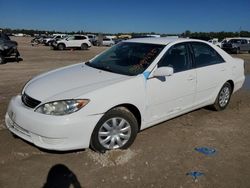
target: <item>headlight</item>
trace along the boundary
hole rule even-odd
[[[85,99],[86,100],[77,100],[72,99],[74,100],[66,100],[50,102],[42,105],[38,107],[35,111],[43,114],[52,115],[63,115],[70,114],[79,110],[83,107],[88,104],[89,100]]]

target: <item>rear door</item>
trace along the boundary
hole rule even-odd
[[[193,55],[194,60],[197,73],[197,85],[195,101],[195,105],[198,105],[205,104],[212,99],[218,94],[218,89],[222,87],[222,86],[225,82],[227,78],[228,72],[230,71],[227,65],[227,64],[221,56],[212,47],[205,43],[199,42],[192,42],[191,44]]]
[[[250,45],[247,40],[243,39],[244,40],[241,40],[240,50],[245,51],[246,51],[250,50]]]
[[[76,36],[75,39],[75,47],[81,47],[82,43],[84,43],[84,40],[87,38],[84,36]]]

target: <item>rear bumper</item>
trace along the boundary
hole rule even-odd
[[[238,79],[234,82],[234,89],[233,93],[240,89],[243,85],[245,80],[245,75],[244,75]]]

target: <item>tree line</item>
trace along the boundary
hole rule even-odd
[[[227,32],[223,31],[219,32],[192,32],[188,30],[181,34],[182,37],[187,37],[196,39],[207,40],[214,38],[218,38],[219,40],[223,40],[225,38],[242,37],[250,37],[250,32],[248,31],[232,32]]]
[[[231,32],[227,32],[223,31],[219,32],[191,32],[190,30],[186,30],[186,31],[180,34],[160,34],[160,35],[164,37],[167,36],[172,36],[187,37],[196,39],[207,40],[214,38],[218,38],[220,40],[225,39],[223,38],[240,37],[250,37],[250,33],[249,31]],[[36,34],[40,35],[43,34],[50,35],[56,33],[75,34],[86,34],[88,33],[97,34],[99,33],[88,32],[82,31],[84,30],[77,31],[73,31],[69,32],[65,31],[66,32],[51,30],[53,31],[45,30],[23,29],[16,29],[4,28],[0,28],[0,30],[4,33],[11,35],[11,34],[15,34],[22,33],[28,35],[33,36]],[[137,36],[141,35],[152,34],[159,34],[157,33],[153,32],[145,33],[140,32],[142,33],[119,33],[115,34],[115,35],[128,34],[134,36],[132,35],[137,35]],[[108,35],[114,35],[114,34],[107,33],[103,33],[101,34]]]

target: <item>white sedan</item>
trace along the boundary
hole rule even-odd
[[[244,60],[234,58],[219,48],[204,41],[188,39],[158,38],[144,38],[142,39],[134,39],[119,43],[86,63],[82,63],[58,69],[38,76],[28,82],[23,89],[21,94],[11,99],[6,115],[6,125],[11,132],[39,147],[54,150],[70,150],[90,147],[97,151],[102,152],[107,150],[128,148],[134,141],[138,132],[146,128],[201,107],[211,105],[217,110],[222,110],[226,108],[230,100],[231,94],[240,89],[245,79],[244,72]]]

